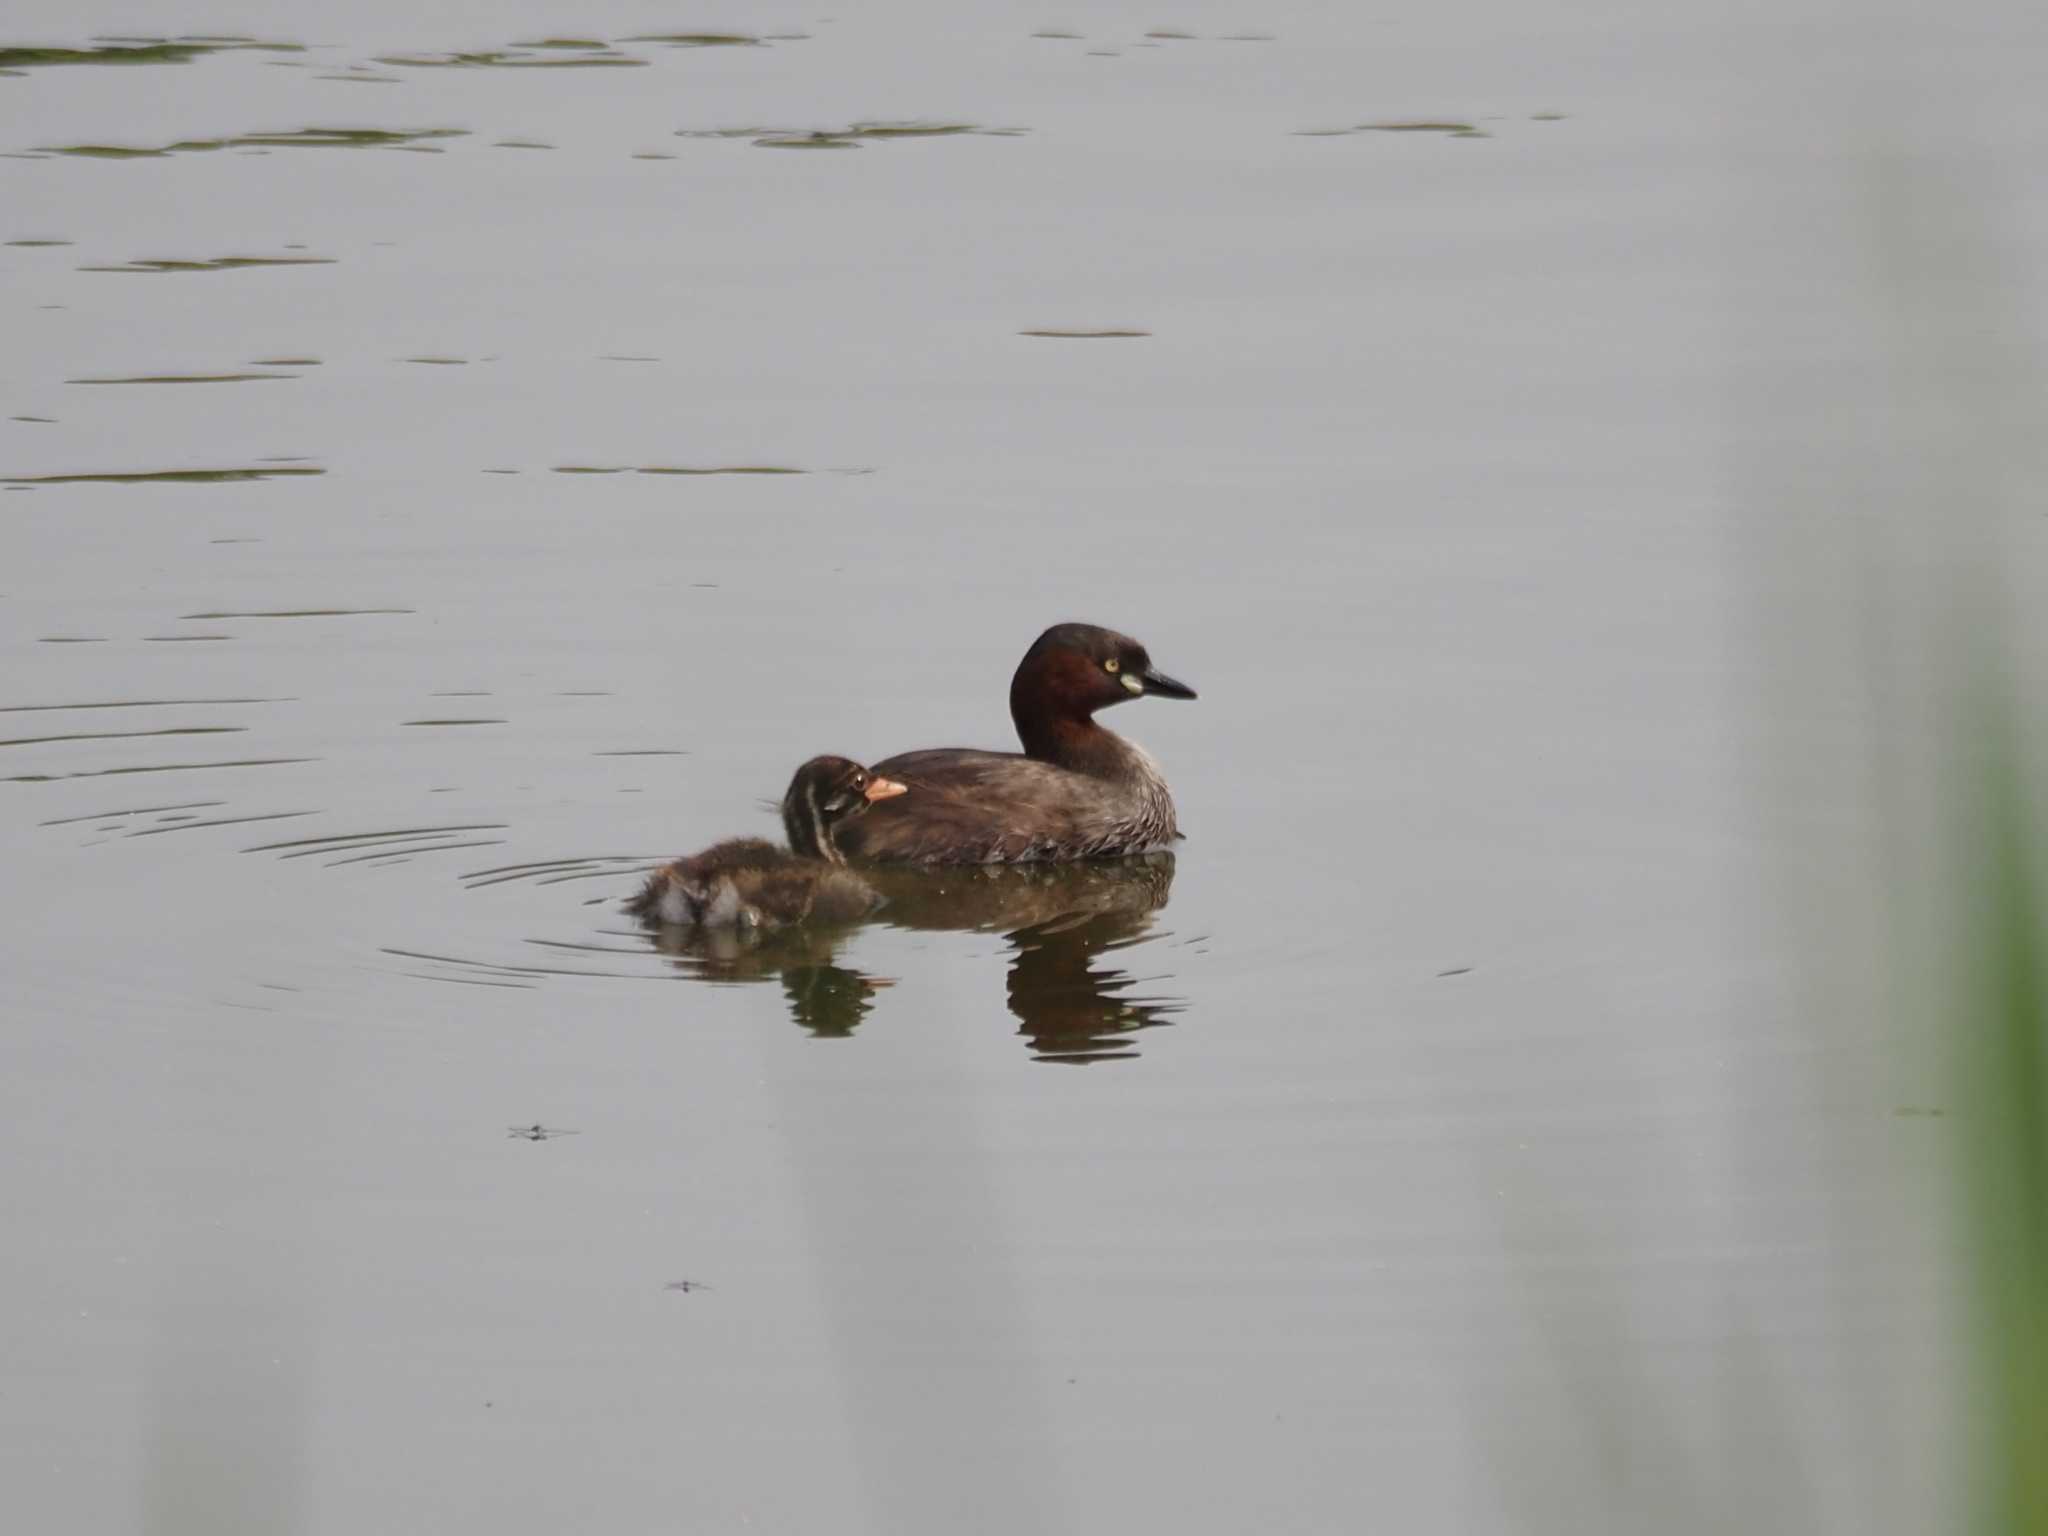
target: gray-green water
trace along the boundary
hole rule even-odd
[[[0,22],[0,1054],[0,1482],[25,1529],[553,1531],[1652,1530],[1671,1501],[1700,1529],[1944,1529],[1953,1505],[1933,1175],[1943,1088],[1812,1022],[1805,982],[1865,721],[1830,648],[1871,642],[1850,594],[1856,477],[1804,473],[1803,447],[1894,402],[1873,380],[1868,146],[1880,142],[1999,210],[2022,272],[2048,235],[2008,185],[2041,146],[2035,21],[1984,11],[1885,33],[1846,7],[1660,16],[1599,4],[1366,13],[1330,5],[723,7],[213,8],[29,2]],[[1031,636],[1067,617],[1129,629],[1202,698],[1109,715],[1164,764],[1189,838],[1170,867],[963,876],[852,935],[772,950],[654,944],[616,912],[644,863],[748,831],[804,756],[1010,742],[1004,688]]]

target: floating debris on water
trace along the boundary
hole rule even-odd
[[[538,1123],[528,1126],[517,1126],[508,1128],[508,1137],[533,1141],[539,1141],[580,1134],[577,1130],[565,1128],[551,1128]]]

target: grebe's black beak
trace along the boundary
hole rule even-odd
[[[1143,695],[1191,700],[1198,697],[1196,690],[1148,666],[1136,679],[1141,683],[1141,691]]]

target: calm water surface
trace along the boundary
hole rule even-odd
[[[1625,7],[1359,12],[1335,6],[757,7],[202,8],[29,2],[0,34],[0,829],[4,829],[0,1482],[36,1530],[560,1531],[1644,1530],[1674,1488],[1745,1487],[1745,1529],[1932,1528],[1931,1259],[1914,1223],[1871,1216],[1918,1177],[1916,1086],[1820,1074],[1777,957],[1755,801],[1754,515],[1727,469],[1750,385],[1792,369],[1851,410],[1864,359],[1835,279],[1856,262],[1845,158],[1792,58],[1847,21],[1651,23]],[[1129,868],[957,873],[855,933],[762,946],[656,944],[616,911],[648,862],[773,823],[763,804],[807,755],[1009,743],[1007,676],[1039,628],[1072,617],[1129,629],[1200,702],[1139,702],[1109,717],[1165,765],[1189,836],[1176,858]],[[2018,85],[1993,29],[1949,39],[1992,107]]]

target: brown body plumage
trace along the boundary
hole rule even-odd
[[[626,910],[648,922],[685,926],[763,928],[858,921],[882,903],[878,892],[848,869],[836,840],[838,832],[876,803],[904,793],[904,787],[845,758],[819,756],[804,764],[793,777],[781,808],[789,849],[760,838],[731,838],[655,870]]]
[[[1023,754],[952,748],[915,751],[883,760],[874,769],[915,792],[843,829],[838,846],[856,859],[944,864],[1062,860],[1139,853],[1167,848],[1181,837],[1172,797],[1157,765],[1140,747],[1094,723],[1100,709],[1147,694],[1192,700],[1195,691],[1154,669],[1144,646],[1126,636],[1089,624],[1061,624],[1046,630],[1026,653],[1011,682],[1010,703]]]

